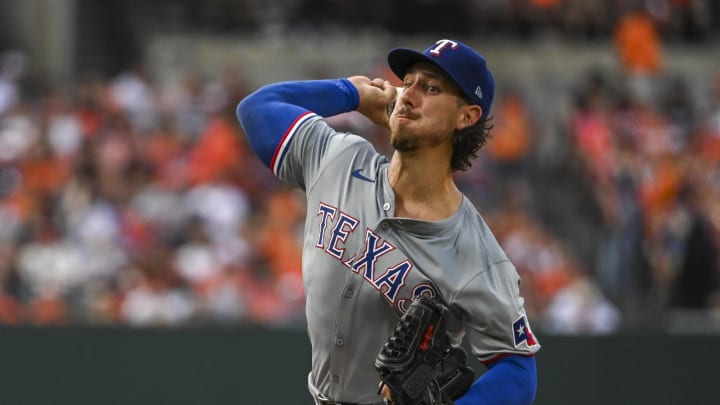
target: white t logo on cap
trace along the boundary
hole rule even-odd
[[[452,48],[453,49],[457,47],[458,43],[451,40],[445,39],[441,39],[436,42],[436,47],[431,50],[430,49],[430,53],[436,56],[439,56],[444,49],[448,47]]]

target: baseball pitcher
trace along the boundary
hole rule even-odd
[[[240,102],[236,114],[256,155],[277,177],[304,191],[307,201],[303,264],[307,327],[312,349],[312,365],[307,384],[316,404],[531,404],[537,392],[535,354],[541,346],[532,331],[519,292],[519,276],[479,213],[453,182],[453,172],[467,169],[489,135],[489,117],[495,86],[485,58],[458,40],[440,39],[421,52],[404,48],[393,49],[388,56],[389,66],[403,82],[401,92],[384,79],[357,76],[340,79],[274,83],[260,89]],[[394,152],[389,160],[359,135],[334,131],[324,118],[355,110],[388,129]],[[459,346],[463,339],[488,370],[477,380],[465,364],[465,353]]]

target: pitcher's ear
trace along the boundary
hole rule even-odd
[[[463,106],[460,114],[458,120],[456,128],[461,129],[471,126],[475,124],[482,118],[483,114],[482,107],[475,105],[466,105]]]

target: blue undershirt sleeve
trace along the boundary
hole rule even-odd
[[[334,79],[332,80],[322,80],[287,82],[277,83],[265,86],[243,99],[238,105],[236,110],[237,116],[254,151],[264,164],[269,167],[276,152],[281,144],[290,135],[290,131],[300,118],[312,113],[325,117],[329,117],[357,109],[359,102],[359,98],[357,90],[348,79]]]
[[[488,365],[488,369],[472,386],[464,396],[455,401],[455,405],[529,405],[534,401],[537,388],[537,377],[535,356],[510,355]]]

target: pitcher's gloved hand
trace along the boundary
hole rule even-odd
[[[413,300],[408,310],[401,318],[392,334],[382,348],[375,362],[381,380],[380,391],[384,391],[387,403],[395,405],[454,405],[453,400],[458,398],[466,392],[474,381],[474,371],[466,365],[466,355],[463,349],[451,345],[446,326],[447,308],[436,300],[422,296]]]

